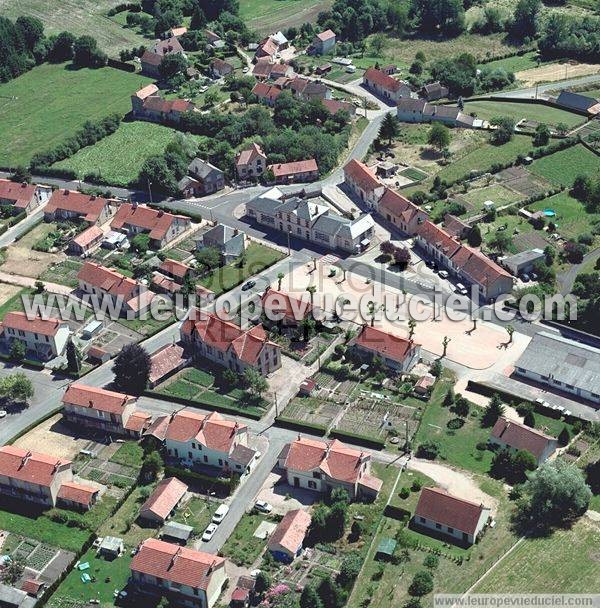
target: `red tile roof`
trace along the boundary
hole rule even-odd
[[[80,280],[114,296],[122,296],[126,302],[133,297],[135,292],[139,287],[136,281],[117,272],[94,262],[86,261],[78,273],[77,278]]]
[[[166,436],[167,440],[182,442],[188,442],[194,439],[202,445],[219,452],[230,453],[237,435],[247,429],[247,425],[224,419],[218,412],[213,412],[207,416],[186,410],[172,414]]]
[[[152,280],[152,284],[158,288],[171,293],[176,293],[181,291],[182,286],[174,280],[163,275],[159,273],[154,273]]]
[[[310,159],[306,160],[286,163],[281,163],[270,165],[268,168],[272,170],[275,177],[283,177],[310,172],[318,172],[318,166],[315,159]]]
[[[163,57],[162,55],[155,53],[149,50],[146,50],[141,57],[141,64],[147,63],[155,66],[159,66],[161,64]]]
[[[94,496],[100,491],[98,489],[93,487],[79,484],[72,482],[68,482],[62,484],[57,495],[58,498],[86,506],[90,506]]]
[[[148,96],[143,102],[143,108],[150,111],[164,113],[177,112],[181,113],[194,111],[195,105],[191,102],[181,99],[166,100],[158,96]]]
[[[460,250],[455,254],[452,260],[455,265],[460,268],[462,273],[473,282],[486,286],[492,285],[499,279],[504,278],[512,280],[511,275],[505,270],[486,256],[480,252],[467,246],[462,246]]]
[[[215,70],[222,74],[228,74],[234,71],[234,67],[229,63],[219,58],[215,57],[210,62],[211,69]]]
[[[185,360],[183,347],[178,344],[168,344],[152,354],[151,359],[151,368],[149,380],[154,384],[171,372],[175,370],[182,365]]]
[[[370,192],[382,187],[384,186],[377,178],[372,170],[363,163],[355,159],[351,159],[344,167],[344,172],[346,179],[349,179],[362,189]]]
[[[75,191],[60,189],[62,190],[55,190],[45,208],[45,213],[52,213],[58,210],[68,211],[76,214],[82,217],[87,221],[91,223],[96,223],[100,217],[105,207],[109,204],[109,200],[104,198],[85,194]],[[116,201],[110,200],[110,203],[117,204]]]
[[[121,393],[77,383],[73,383],[69,385],[62,398],[63,403],[119,415],[122,414],[124,407],[135,400],[135,397]]]
[[[18,183],[5,179],[0,179],[0,199],[11,201],[17,208],[26,208],[35,195],[37,187],[38,186],[26,183]]]
[[[222,557],[182,547],[155,539],[148,539],[141,544],[139,550],[131,562],[131,571],[136,572],[194,588],[206,590],[209,584],[211,575],[215,568],[222,566],[226,560]]]
[[[403,84],[402,82],[388,75],[384,72],[373,67],[367,69],[363,76],[364,80],[377,85],[389,91],[395,92],[400,89]]]
[[[135,96],[143,100],[150,96],[155,95],[159,91],[158,87],[154,84],[150,84],[135,92]]]
[[[173,36],[164,40],[158,40],[151,48],[151,52],[161,55],[165,55],[179,52],[179,53],[183,52],[183,48],[181,44],[176,37]]]
[[[27,579],[23,581],[21,586],[21,590],[34,597],[37,597],[40,591],[46,584],[44,581],[31,579]]]
[[[73,242],[80,246],[82,249],[96,242],[103,237],[103,233],[101,229],[96,225],[92,225],[74,238]]]
[[[308,472],[317,469],[323,472],[333,479],[348,483],[355,483],[363,476],[361,464],[371,458],[365,453],[348,447],[337,440],[325,442],[300,437],[289,445],[289,449],[285,461],[285,467],[293,470]]]
[[[134,411],[128,419],[124,427],[127,430],[135,432],[140,433],[147,429],[150,425],[152,417],[150,413],[142,411]]]
[[[324,42],[332,38],[335,38],[336,34],[330,29],[329,29],[317,34],[317,38]]]
[[[168,258],[163,261],[159,267],[159,270],[164,273],[183,279],[191,269],[190,266],[178,261]]]
[[[128,203],[121,205],[111,224],[111,228],[118,230],[127,225],[135,226],[144,230],[149,231],[150,238],[161,240],[165,237],[168,231],[175,219],[181,219],[189,222],[189,218],[179,215],[174,215],[163,211],[159,211],[142,205],[135,205]]]
[[[348,112],[351,116],[355,114],[355,107],[353,103],[347,102],[330,99],[323,99],[322,102],[323,106],[331,113],[329,114],[335,115],[339,111],[344,111]]]
[[[311,515],[304,510],[298,509],[287,512],[269,539],[268,545],[269,549],[277,549],[276,545],[283,547],[293,555],[301,546],[303,542],[311,523]]]
[[[140,514],[143,518],[147,512],[153,514],[164,521],[177,505],[188,490],[188,486],[176,478],[172,477],[163,479],[142,506],[140,510]]]
[[[257,158],[261,158],[266,159],[266,155],[263,151],[261,147],[256,143],[252,143],[249,148],[242,150],[238,155],[236,159],[236,167],[244,166],[252,162]]]
[[[550,442],[554,441],[554,439],[535,429],[503,417],[499,417],[494,426],[491,432],[491,436],[503,442],[512,448],[518,450],[526,450],[530,452],[537,458],[541,457]]]
[[[278,87],[261,82],[259,82],[252,88],[252,93],[257,96],[258,100],[263,100],[274,101],[281,94],[282,90]]]
[[[461,244],[454,239],[443,230],[427,219],[419,228],[418,233],[423,239],[449,258],[450,258],[461,248]]]
[[[415,517],[423,517],[432,521],[468,534],[474,534],[481,515],[485,507],[481,504],[472,502],[453,496],[441,488],[423,488],[415,512]]]
[[[386,187],[383,195],[379,202],[379,209],[381,213],[385,211],[409,223],[421,212],[424,218],[428,215],[419,209],[416,205],[397,192]]]
[[[470,225],[451,214],[446,214],[444,217],[444,228],[448,234],[456,238],[460,238],[462,234],[466,231],[470,229]]]
[[[71,461],[62,459],[42,453],[34,452],[11,445],[0,447],[0,475],[6,476],[14,479],[47,487],[51,485],[58,470],[70,469],[71,465]]]
[[[268,289],[261,297],[263,309],[269,316],[270,321],[282,316],[282,320],[293,321],[298,322],[304,320],[309,313],[314,310],[305,291],[300,297],[295,297],[291,294],[273,289]]]
[[[370,351],[392,360],[399,362],[403,362],[411,353],[415,346],[415,343],[408,340],[373,327],[366,325],[360,331],[357,337],[352,340],[351,344],[356,344]]]
[[[59,328],[67,324],[59,319],[50,318],[45,320],[39,317],[29,320],[24,312],[13,311],[6,314],[3,320],[0,324],[0,328],[11,328],[15,330],[19,330],[37,333],[46,336],[54,336],[58,333]]]
[[[256,52],[257,55],[264,54],[269,55],[267,56],[272,56],[277,53],[278,49],[278,45],[273,39],[269,37],[262,41],[258,48]]]

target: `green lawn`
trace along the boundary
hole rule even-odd
[[[91,173],[100,175],[104,181],[117,186],[126,186],[131,182],[137,179],[143,162],[150,156],[163,153],[166,146],[173,140],[175,131],[167,127],[149,122],[137,121],[122,123],[116,132],[103,139],[94,145],[79,150],[74,156],[54,164],[53,167],[74,170],[80,179]]]
[[[0,306],[0,321],[2,321],[8,312],[20,311],[24,310],[22,299],[23,295],[29,295],[33,293],[33,290],[24,288],[19,292],[13,295]]]
[[[600,527],[584,517],[569,530],[558,530],[546,538],[529,539],[523,542],[508,556],[474,589],[474,593],[576,593],[597,592],[600,579],[600,561],[597,556],[600,545]]]
[[[209,502],[203,499],[194,497],[182,508],[178,509],[172,520],[174,521],[194,527],[194,536],[201,536],[207,526],[210,522],[213,515],[219,503]]]
[[[468,175],[471,170],[484,171],[489,170],[495,163],[504,163],[516,159],[519,154],[526,154],[533,149],[531,137],[523,135],[515,135],[509,143],[497,146],[487,142],[451,163],[447,166],[441,169],[437,174],[442,180],[453,181]],[[422,189],[420,185],[416,188]]]
[[[484,223],[480,224],[483,239],[487,244],[492,240],[501,226],[507,234],[512,237],[518,234],[533,232],[534,228],[526,219],[518,215],[505,214],[507,215],[498,215],[493,223]],[[519,249],[512,239],[507,252],[514,253],[519,252]]]
[[[537,211],[547,209],[553,209],[557,215],[553,218],[549,218],[557,225],[559,233],[567,238],[576,238],[581,234],[585,232],[590,233],[594,223],[600,221],[600,213],[588,213],[582,203],[570,195],[566,190],[553,196],[541,200],[528,207],[531,211]]]
[[[589,150],[582,145],[577,145],[536,160],[528,169],[535,174],[545,178],[558,185],[562,184],[568,187],[572,185],[575,179],[579,175],[583,175],[596,176],[600,175],[600,157]]]
[[[137,443],[133,441],[128,441],[121,446],[110,459],[111,462],[134,468],[141,468],[142,464],[143,464],[144,452],[141,446]]]
[[[49,608],[61,608],[74,602],[83,605],[88,603],[90,598],[98,600],[100,606],[114,606],[114,591],[124,589],[130,575],[129,567],[132,559],[127,553],[123,556],[112,561],[96,555],[95,549],[91,549],[80,558],[81,563],[90,563],[90,568],[84,571],[93,579],[90,583],[84,583],[81,579],[83,572],[75,568],[70,572],[51,598],[48,604]]]
[[[45,24],[45,34],[56,34],[65,30],[79,36],[84,34],[91,35],[97,40],[101,48],[112,57],[117,57],[120,49],[136,47],[142,44],[149,44],[146,40],[129,29],[125,29],[119,25],[117,17],[108,18],[106,14],[109,9],[121,3],[121,0],[61,0],[61,2],[50,2],[46,0],[1,0],[2,16],[14,19],[21,15],[25,15],[37,17]]]
[[[229,290],[244,282],[248,278],[263,271],[265,269],[279,261],[285,257],[283,253],[259,243],[251,243],[247,248],[245,254],[245,261],[243,267],[238,267],[238,262],[234,262],[230,264],[217,269],[210,275],[200,281],[202,285],[214,291],[216,296]]]
[[[478,118],[489,120],[494,117],[503,116],[509,117],[513,119],[517,122],[523,119],[533,120],[555,126],[561,122],[571,127],[581,124],[585,121],[584,117],[561,109],[540,104],[535,104],[512,102],[490,101],[473,101],[464,103],[466,113],[476,113]]]
[[[332,5],[333,0],[240,0],[240,16],[251,30],[255,30],[262,34],[268,34],[274,31],[286,29],[292,26],[299,26],[306,22],[315,22],[318,13],[327,9]]]
[[[479,68],[488,68],[493,69],[498,68],[502,68],[508,71],[516,72],[538,67],[536,59],[537,54],[535,51],[531,51],[522,55],[509,57],[489,62],[479,65]]]
[[[152,81],[148,78],[111,68],[72,70],[67,64],[42,64],[16,79],[0,85],[0,165],[9,166],[28,163],[33,153],[49,149],[77,131],[86,120],[98,120],[114,112],[124,115],[130,110],[130,94]]]
[[[479,212],[482,209],[483,203],[489,200],[493,201],[497,207],[502,206],[517,201],[522,197],[518,194],[500,184],[492,184],[492,185],[472,190],[460,196],[476,207]]]
[[[260,555],[266,545],[266,540],[260,539],[253,536],[260,523],[267,520],[266,516],[256,513],[245,513],[240,520],[231,536],[227,539],[220,552],[223,556],[227,557],[237,565],[246,567],[251,566]]]

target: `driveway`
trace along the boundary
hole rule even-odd
[[[319,497],[317,493],[299,488],[295,488],[287,484],[286,480],[279,472],[271,472],[265,481],[260,491],[257,496],[257,500],[263,500],[273,505],[273,514],[284,515],[289,511],[296,509],[301,509],[305,510],[319,500]]]

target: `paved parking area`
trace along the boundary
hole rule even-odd
[[[284,515],[289,511],[310,506],[317,502],[320,496],[317,493],[306,490],[293,487],[287,484],[285,480],[280,473],[272,472],[266,479],[262,487],[257,496],[257,500],[263,500],[269,503],[273,506],[273,513],[280,515]]]

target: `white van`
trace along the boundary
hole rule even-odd
[[[212,522],[216,524],[220,524],[223,520],[227,514],[229,510],[229,509],[228,505],[222,504],[217,509],[214,514],[212,518]]]
[[[460,294],[461,295],[468,295],[468,291],[466,287],[461,283],[457,283],[456,286],[456,290],[455,288],[456,293]]]

